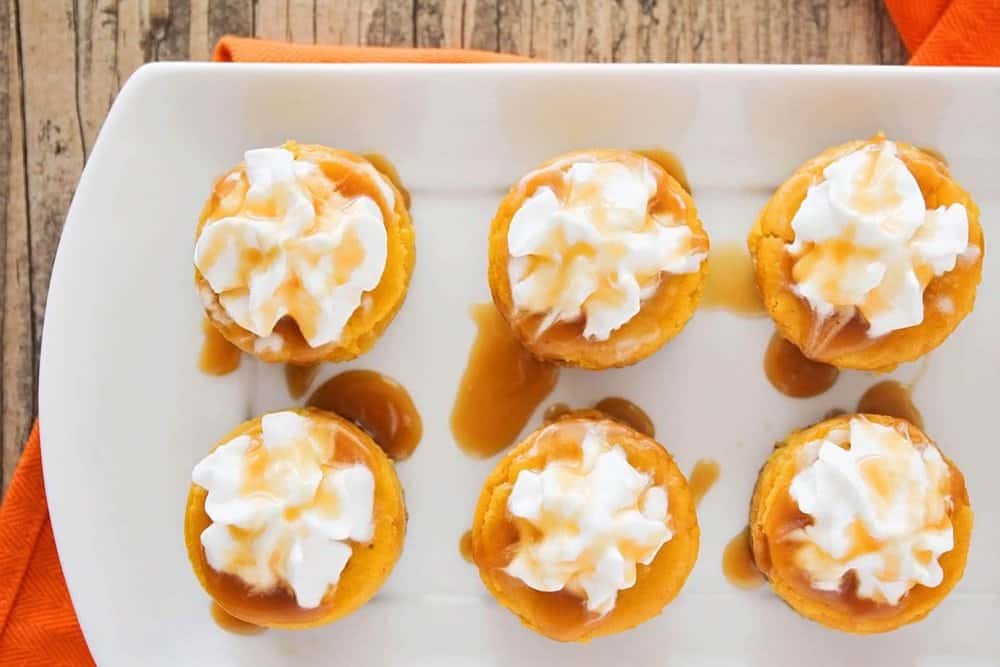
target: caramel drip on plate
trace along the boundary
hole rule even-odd
[[[335,413],[355,423],[369,434],[392,460],[401,461],[410,457],[417,447],[422,437],[422,420],[411,397],[404,387],[393,379],[374,371],[366,370],[350,370],[337,375],[320,385],[308,399],[307,405]]]
[[[210,608],[210,612],[213,619],[218,626],[227,632],[240,635],[250,636],[260,634],[266,631],[267,628],[244,621],[233,616],[223,609],[218,603],[213,601]]]
[[[409,210],[411,203],[411,196],[408,190],[404,187],[398,171],[394,164],[385,156],[379,153],[372,152],[362,154],[376,169],[390,181],[402,195],[405,207]]]
[[[688,480],[688,484],[696,505],[699,505],[701,501],[708,492],[714,486],[720,475],[720,466],[718,462],[710,459],[702,459],[697,461],[691,472]]]
[[[242,356],[241,350],[226,339],[206,317],[203,321],[202,326],[204,337],[198,364],[200,370],[207,374],[214,375],[225,375],[234,371],[239,367]]]
[[[682,162],[679,156],[671,151],[661,148],[651,148],[632,151],[643,156],[656,163],[660,166],[669,174],[689,193],[691,193],[691,187]]]
[[[472,550],[472,530],[467,530],[461,537],[459,544],[459,550],[461,555],[464,560],[470,563],[474,562]]]
[[[767,348],[764,360],[764,369],[768,379],[777,390],[790,397],[801,398],[817,396],[831,388],[837,379],[839,372],[835,367],[809,359],[793,344],[787,341],[776,332],[772,337]]]
[[[461,449],[468,454],[478,457],[488,457],[512,444],[538,406],[553,389],[558,379],[559,370],[556,365],[537,360],[522,347],[492,303],[474,305],[471,314],[478,328],[478,334],[469,354],[467,365],[458,389],[451,417],[451,430]]]
[[[703,307],[723,309],[737,315],[750,317],[763,316],[766,312],[757,289],[752,260],[744,244],[727,243],[714,246],[707,260],[708,270],[706,282],[701,301]]]
[[[319,370],[319,365],[315,364],[302,366],[293,364],[286,364],[284,370],[286,384],[290,397],[294,399],[298,399],[302,397],[307,393],[313,382]]]
[[[543,423],[550,423],[572,412],[572,408],[568,404],[561,402],[557,402],[548,407],[544,412],[543,417]]]
[[[745,589],[752,589],[760,586],[764,581],[764,577],[755,565],[750,544],[749,526],[745,528],[730,540],[724,551],[722,563],[723,572],[727,580],[735,586]]]
[[[650,437],[655,437],[655,427],[651,419],[643,409],[627,399],[619,397],[607,397],[597,402],[593,408],[613,419],[622,423]]]
[[[883,415],[903,419],[922,429],[924,425],[922,415],[912,401],[911,391],[909,387],[893,380],[887,380],[876,384],[865,391],[858,403],[856,412],[861,413]]]

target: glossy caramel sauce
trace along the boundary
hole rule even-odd
[[[393,163],[385,156],[381,154],[372,152],[362,154],[377,170],[390,180],[403,196],[404,204],[408,210],[411,204],[411,197],[409,191],[404,187],[398,171]]]
[[[199,555],[201,560],[198,567],[206,588],[225,610],[241,619],[258,620],[276,623],[299,623],[315,620],[327,613],[336,598],[327,594],[317,608],[301,608],[289,587],[283,584],[267,591],[254,590],[237,576],[215,569],[209,565],[202,548]],[[310,425],[319,431],[312,436],[329,443],[329,458],[321,465],[328,466],[357,463],[373,469],[376,464],[375,454],[354,429],[349,429],[337,422]],[[188,516],[185,534],[200,535],[212,522],[202,504]],[[253,558],[246,550],[255,534],[231,526],[230,530],[239,545],[231,558]],[[261,479],[265,468],[252,465],[247,470],[257,473],[247,480],[246,484],[257,484]],[[262,447],[256,447],[255,461],[262,461],[272,453]],[[260,426],[244,435],[260,438]],[[319,500],[325,503],[331,500],[327,498]]]
[[[472,550],[472,530],[467,530],[461,537],[459,544],[459,550],[461,555],[464,560],[470,563],[474,562]]]
[[[355,423],[368,433],[392,460],[401,461],[409,458],[417,447],[422,437],[422,420],[407,390],[396,381],[375,371],[365,370],[350,370],[332,377],[317,388],[308,399],[307,405],[334,413]]]
[[[745,528],[729,541],[724,551],[722,565],[724,575],[729,582],[735,586],[745,589],[753,589],[764,583],[764,577],[754,563],[750,542],[749,527]]]
[[[936,159],[946,166],[949,164],[947,158],[940,151],[935,148],[928,146],[916,146],[920,151]]]
[[[572,412],[572,409],[567,403],[557,402],[546,408],[543,414],[543,422],[548,423],[552,422]]]
[[[864,392],[858,403],[856,412],[861,413],[883,415],[903,419],[922,429],[924,425],[922,415],[912,401],[911,388],[893,380],[887,380],[874,385]]]
[[[227,612],[216,602],[212,602],[210,609],[211,616],[215,622],[221,629],[234,634],[250,636],[259,634],[265,632],[268,628],[261,626],[246,622],[231,615]]]
[[[594,409],[650,437],[655,437],[655,427],[651,419],[644,410],[634,403],[621,397],[607,397],[594,404]]]
[[[451,417],[451,430],[457,442],[465,453],[478,457],[488,457],[512,444],[538,406],[556,385],[560,371],[556,365],[539,361],[522,347],[492,303],[474,305],[470,311],[478,329],[478,334],[469,354],[467,365],[458,389]]]
[[[288,392],[291,398],[298,399],[306,395],[312,384],[319,370],[319,364],[304,365],[286,364],[284,368],[284,373]]]
[[[702,459],[697,461],[690,474],[688,481],[689,488],[694,499],[696,505],[698,505],[710,489],[714,486],[720,475],[720,465],[716,461],[709,459]]]
[[[831,388],[837,379],[839,372],[837,368],[808,358],[794,344],[787,341],[776,332],[772,337],[767,348],[764,360],[764,369],[768,379],[777,390],[790,397],[801,398],[817,396]]]
[[[564,156],[527,175],[514,186],[521,204],[541,187],[549,187],[561,203],[584,202],[589,206],[594,225],[600,230],[608,225],[607,206],[598,204],[600,186],[596,183],[571,188],[564,174],[575,162],[588,159],[600,161],[615,160],[634,168],[640,159],[632,152],[617,153],[613,158],[606,157],[599,151],[592,153],[584,151]],[[556,303],[572,277],[573,258],[591,256],[598,251],[591,244],[567,237],[560,231],[554,231],[547,239],[549,246],[543,254],[528,256],[524,273],[525,277],[544,267],[548,273],[550,261],[546,257],[560,256],[559,273],[546,281],[547,300]],[[520,312],[512,321],[512,325],[523,338],[535,340],[539,348],[556,354],[577,345],[586,325],[586,317],[547,325],[547,313]],[[646,220],[639,232],[648,232],[664,218],[681,222],[686,219],[687,205],[665,173],[656,171],[656,191],[649,200]],[[599,287],[589,298],[600,302],[617,303],[623,298],[611,275],[599,280]],[[671,275],[656,271],[636,276],[641,289],[662,290],[671,288]],[[692,231],[686,252],[707,252],[710,246],[707,235]]]
[[[225,375],[234,371],[239,367],[242,356],[242,351],[226,339],[206,317],[203,321],[202,326],[204,337],[198,364],[200,370],[211,375]]]
[[[643,156],[658,164],[669,174],[689,193],[692,191],[682,162],[678,155],[666,149],[660,148],[652,148],[632,151]]]
[[[701,303],[704,307],[723,309],[738,315],[751,317],[763,316],[766,312],[757,288],[752,260],[744,244],[729,243],[714,245],[708,258],[708,272],[704,290],[702,294]]]

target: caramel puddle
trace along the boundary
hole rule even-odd
[[[207,318],[203,318],[202,327],[204,337],[198,364],[200,370],[207,374],[220,376],[233,372],[239,367],[242,356],[242,351],[226,339]]]
[[[422,437],[422,420],[407,390],[395,380],[377,372],[368,370],[351,370],[332,377],[317,388],[308,399],[307,405],[332,412],[357,424],[368,433],[390,458],[397,462],[409,458],[417,447]]]
[[[411,197],[409,191],[404,187],[398,171],[394,164],[385,156],[379,153],[372,152],[362,154],[377,170],[390,180],[403,196],[404,204],[408,210],[411,204]]]
[[[655,437],[655,427],[651,419],[644,410],[628,399],[617,397],[607,397],[597,402],[592,408],[603,413],[615,420],[623,423],[639,432],[651,437]]]
[[[729,541],[724,551],[722,563],[723,572],[727,580],[735,586],[745,589],[753,589],[764,583],[764,578],[754,563],[750,545],[749,527],[745,527],[742,531]]]
[[[284,371],[286,384],[290,397],[294,399],[299,399],[306,395],[314,380],[319,370],[319,365],[317,364],[302,366],[291,364],[285,364]]]
[[[696,505],[699,505],[701,501],[710,489],[714,486],[720,475],[720,465],[716,461],[709,459],[702,459],[697,461],[691,472],[688,480],[688,484]]]
[[[267,628],[244,621],[233,616],[223,609],[218,603],[213,601],[210,608],[211,615],[216,624],[222,629],[230,633],[247,636],[257,635],[265,632]]]
[[[546,409],[543,414],[543,422],[548,423],[552,422],[569,413],[572,412],[572,408],[566,403],[559,402],[553,404]]]
[[[471,313],[479,331],[469,354],[467,365],[458,389],[450,421],[453,435],[463,451],[475,457],[489,457],[512,444],[538,406],[553,389],[558,379],[559,370],[556,365],[537,360],[522,347],[492,303],[473,305]]]
[[[461,537],[459,544],[459,550],[461,555],[464,560],[470,563],[474,563],[472,551],[472,530],[467,530]]]
[[[864,392],[858,403],[856,411],[860,413],[883,415],[906,420],[923,430],[924,425],[922,415],[912,401],[911,391],[909,387],[894,380],[887,380],[874,385]]]
[[[757,289],[755,276],[752,260],[744,244],[729,243],[713,245],[708,258],[708,271],[704,290],[701,299],[701,306],[708,308],[723,309],[738,315],[749,317],[763,316],[766,312]]]
[[[812,360],[804,356],[797,346],[787,341],[776,332],[772,337],[765,353],[764,364],[765,373],[773,386],[782,393],[790,397],[803,398],[820,395],[832,387],[839,376],[839,371],[836,367]]]
[[[691,193],[691,188],[682,162],[678,155],[671,151],[661,148],[636,149],[633,152],[643,156],[658,164],[669,174],[689,193]]]

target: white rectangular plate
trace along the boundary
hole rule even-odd
[[[800,665],[994,665],[1000,661],[1000,532],[996,401],[1000,391],[1000,272],[989,252],[977,309],[931,359],[915,395],[931,434],[965,471],[978,520],[965,580],[927,621],[886,636],[858,637],[835,633],[798,617],[764,588],[749,593],[732,587],[720,572],[723,546],[744,525],[754,476],[776,440],[835,407],[850,408],[874,377],[848,371],[828,394],[808,401],[785,398],[768,385],[760,366],[771,322],[701,309],[679,337],[637,367],[606,372],[565,371],[551,399],[581,406],[607,395],[624,395],[644,407],[685,472],[700,458],[716,459],[723,473],[698,510],[703,536],[699,562],[680,596],[662,615],[633,631],[586,645],[557,645],[524,629],[491,599],[457,549],[483,480],[496,461],[474,461],[458,451],[448,427],[451,404],[475,333],[467,306],[489,299],[485,276],[487,225],[505,189],[532,166],[560,152],[587,147],[667,147],[682,156],[712,243],[740,242],[769,193],[801,162],[827,146],[879,132],[944,151],[958,177],[979,201],[988,239],[1000,210],[1000,76],[998,70],[729,66],[364,66],[162,64],[145,67],[130,80],[113,107],[75,195],[53,275],[43,342],[40,401],[46,486],[61,560],[81,623],[96,661],[103,665],[387,665]],[[290,405],[280,369],[247,360],[236,374],[215,379],[197,371],[202,313],[192,283],[192,245],[197,216],[215,176],[240,160],[245,148],[279,144],[287,138],[385,154],[395,162],[412,193],[419,259],[405,307],[372,352],[351,363],[324,367],[323,378],[353,366],[383,371],[408,387],[424,419],[424,439],[413,458],[399,466],[411,517],[404,555],[378,597],[354,616],[321,629],[240,637],[222,632],[209,618],[209,602],[188,567],[182,539],[183,508],[192,466],[216,440],[249,415]],[[907,380],[919,370],[911,363],[893,375]]]

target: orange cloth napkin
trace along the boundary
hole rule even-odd
[[[1000,65],[1000,0],[885,0],[888,10],[911,56],[910,65],[993,66]]]
[[[84,666],[94,664],[77,622],[58,559],[49,519],[42,476],[38,427],[36,423],[25,446],[24,453],[0,510],[0,665]],[[886,0],[908,48],[914,53],[913,64],[945,64],[968,65],[1000,64],[1000,0]],[[529,58],[471,50],[381,48],[291,44],[225,35],[215,48],[214,60],[228,62],[393,62],[436,63],[523,62]]]

